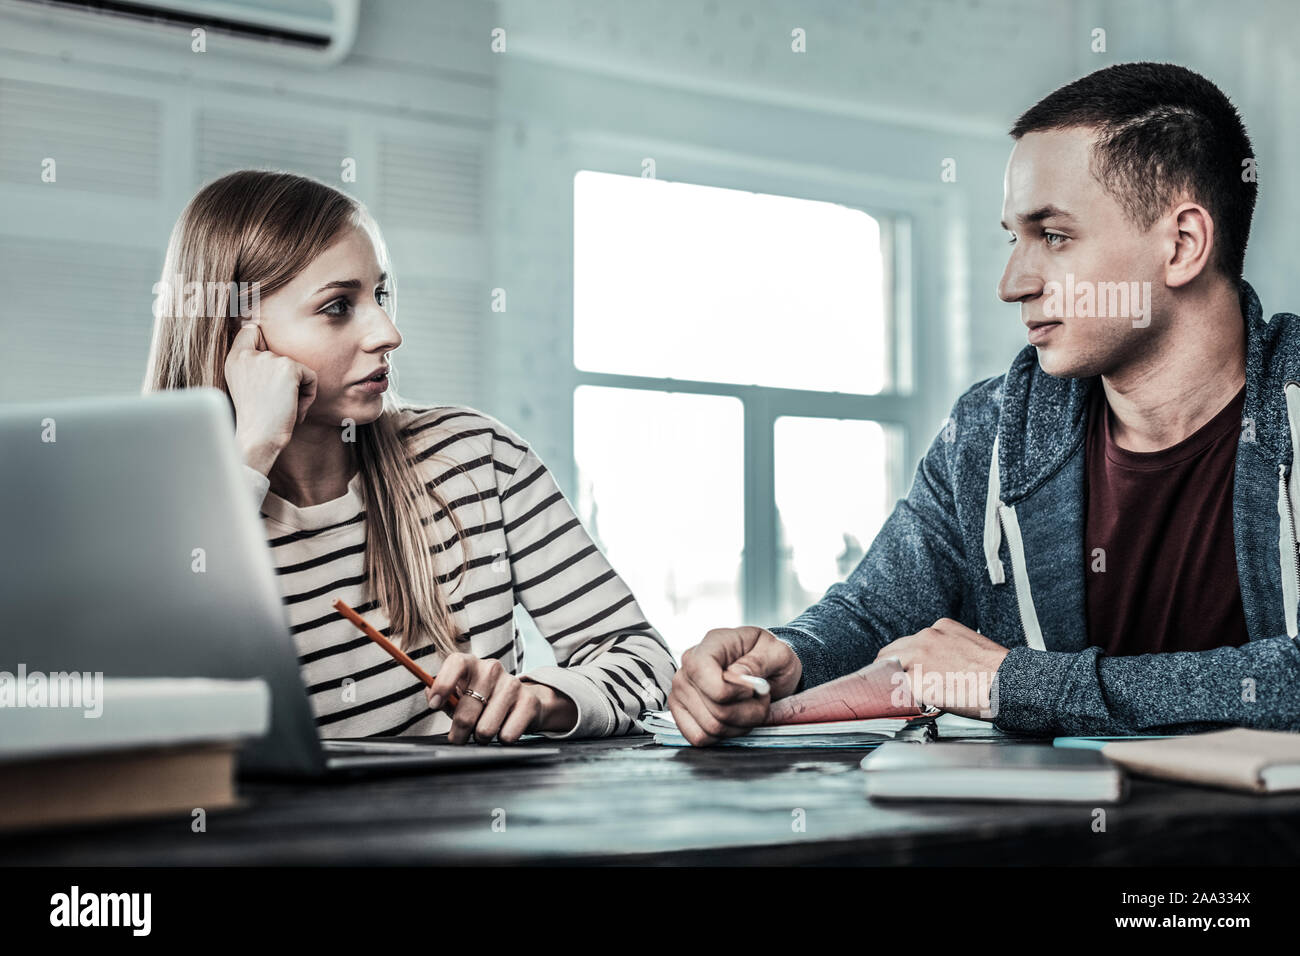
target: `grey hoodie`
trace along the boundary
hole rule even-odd
[[[1064,379],[1042,372],[1033,345],[1020,350],[1006,373],[977,383],[957,399],[949,420],[921,460],[908,496],[899,501],[857,568],[793,621],[770,630],[794,649],[802,664],[801,690],[870,664],[882,646],[948,617],[1011,649],[995,675],[995,725],[1014,733],[1108,735],[1191,732],[1233,726],[1300,731],[1300,638],[1296,638],[1300,566],[1295,508],[1300,502],[1300,475],[1292,466],[1300,446],[1300,316],[1283,312],[1265,322],[1258,296],[1244,280],[1240,292],[1247,339],[1246,389],[1233,488],[1234,539],[1239,580],[1195,582],[1195,587],[1239,587],[1250,642],[1203,651],[1113,657],[1088,644],[1085,614],[1084,481],[1088,399],[1099,378]]]

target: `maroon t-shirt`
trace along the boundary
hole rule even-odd
[[[1099,380],[1089,412],[1086,447],[1084,560],[1088,641],[1111,655],[1193,651],[1245,644],[1248,640],[1236,565],[1233,526],[1233,484],[1245,389],[1203,427],[1173,447],[1142,454],[1118,447],[1111,436],[1112,415]]]

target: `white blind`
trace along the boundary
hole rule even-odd
[[[0,181],[37,187],[52,185],[41,181],[43,160],[53,158],[56,187],[152,198],[159,193],[160,108],[154,100],[0,77]]]

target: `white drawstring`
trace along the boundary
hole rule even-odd
[[[1290,520],[1290,503],[1287,486],[1285,465],[1278,464],[1278,496],[1280,573],[1282,588],[1284,611],[1288,637],[1297,637],[1297,606],[1298,590],[1294,527],[1288,527]]]
[[[1023,627],[1028,645],[1035,650],[1046,650],[1032,598],[1023,545],[1018,518],[1013,506],[1000,505],[1000,513],[1006,526],[1006,533],[1012,561],[1012,576]]]
[[[1005,583],[1005,571],[999,555],[1002,527],[1004,523],[1012,564],[1012,578],[1021,619],[1028,646],[1037,650],[1044,650],[1045,646],[1031,593],[1022,537],[1015,508],[1004,504],[1000,498],[1000,478],[998,462],[998,440],[995,435],[989,473],[984,532],[984,548],[988,572],[993,585]]]
[[[1007,578],[999,555],[1004,524],[1012,562],[1012,578],[1027,642],[1031,648],[1045,649],[1030,589],[1022,538],[1015,509],[1001,502],[998,454],[998,439],[995,435],[989,469],[983,541],[987,572],[993,585],[1003,584]],[[1278,465],[1278,497],[1280,574],[1287,635],[1293,639],[1300,635],[1297,619],[1300,607],[1300,568],[1297,564],[1297,539],[1300,535],[1294,509],[1300,498],[1300,383],[1290,381],[1284,385],[1293,456],[1289,477],[1285,464]]]
[[[1000,481],[998,461],[998,439],[995,435],[992,452],[987,491],[983,542],[987,569],[992,583],[997,586],[1005,581],[1004,569],[999,556],[1001,541],[998,509],[1001,505],[1000,496]]]
[[[1297,638],[1297,609],[1300,604],[1300,572],[1296,559],[1296,534],[1294,509],[1300,498],[1300,431],[1300,384],[1288,381],[1284,386],[1284,390],[1293,456],[1289,479],[1285,465],[1279,465],[1278,494],[1279,534],[1279,550],[1284,612],[1288,637]]]

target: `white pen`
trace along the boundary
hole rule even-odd
[[[724,679],[735,683],[739,681],[752,688],[754,692],[754,696],[762,696],[770,693],[770,685],[768,681],[763,678],[748,675],[734,674],[724,670],[723,675]]]

